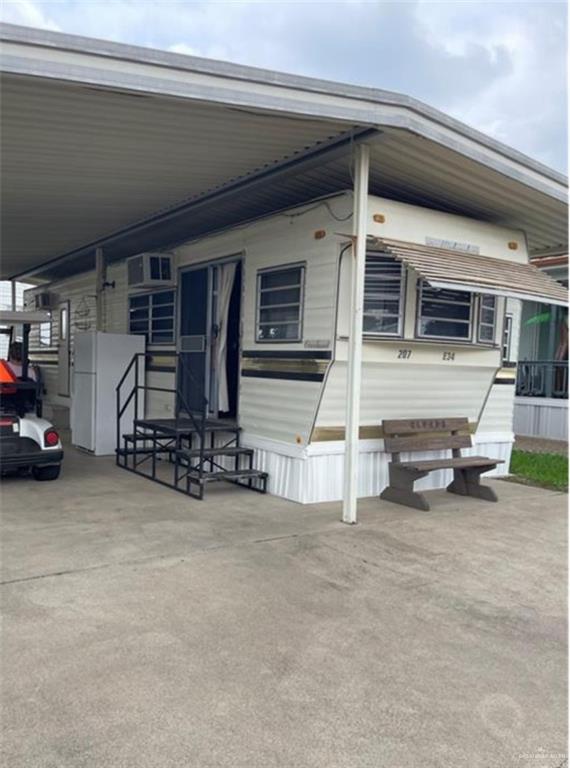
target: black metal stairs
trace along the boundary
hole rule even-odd
[[[254,468],[254,450],[240,446],[240,428],[233,420],[207,418],[208,403],[205,399],[201,413],[188,409],[179,385],[181,375],[189,375],[182,362],[177,355],[176,389],[153,387],[140,383],[139,359],[144,355],[135,355],[116,389],[117,425],[116,465],[195,498],[203,499],[206,485],[213,482],[224,481],[263,493],[267,490],[268,473]],[[139,393],[142,389],[175,393],[176,417],[166,419],[138,418]],[[134,397],[134,417],[129,432],[122,433],[122,421],[127,408]],[[134,377],[134,383],[129,396],[122,398],[122,389],[130,374]]]

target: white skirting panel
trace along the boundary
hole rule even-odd
[[[255,449],[255,467],[269,473],[268,491],[272,494],[302,503],[312,503],[341,500],[343,489],[344,457],[344,442],[315,443],[303,448],[287,445],[250,435],[243,435],[242,444]],[[388,483],[388,469],[389,455],[384,453],[382,440],[362,440],[360,447],[358,497],[378,496]],[[485,476],[499,476],[508,474],[513,437],[511,433],[475,436],[475,447],[462,451],[463,455],[481,455],[504,460],[503,464]],[[443,488],[453,479],[451,469],[432,473],[415,484],[419,490]],[[402,460],[444,457],[449,452],[402,454]]]
[[[568,399],[521,397],[515,397],[514,404],[514,430],[517,435],[568,441]]]

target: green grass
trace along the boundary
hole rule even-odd
[[[514,479],[524,483],[557,490],[568,491],[568,457],[563,455],[550,453],[535,453],[522,451],[514,449],[512,455],[510,469]]]

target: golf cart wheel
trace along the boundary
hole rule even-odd
[[[32,473],[34,478],[39,481],[47,481],[54,480],[58,478],[60,473],[60,465],[50,465],[52,466],[38,467],[32,467]]]

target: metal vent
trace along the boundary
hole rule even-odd
[[[191,353],[189,352],[198,353],[205,352],[206,348],[206,335],[188,335],[179,337],[179,351],[185,353]]]
[[[48,310],[52,309],[55,305],[55,299],[54,295],[48,292],[43,292],[35,295],[35,310]]]

